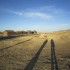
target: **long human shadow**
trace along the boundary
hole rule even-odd
[[[46,44],[48,40],[45,40],[44,42],[38,51],[32,59],[27,65],[24,69],[25,70],[32,70],[36,63],[38,59],[41,52]]]
[[[58,65],[55,52],[55,44],[52,38],[51,40],[51,70],[58,70]]]
[[[20,42],[11,46],[5,47],[0,49],[0,51],[4,51],[2,50],[7,49],[9,48],[17,45],[23,43],[31,40],[32,38],[25,41]]]

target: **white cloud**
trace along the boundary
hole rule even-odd
[[[21,15],[20,16],[24,14],[21,12],[19,12],[11,10],[6,9],[6,11],[10,12],[17,15]]]
[[[50,19],[54,16],[52,16],[46,13],[40,12],[36,12],[31,10],[31,11],[18,12],[16,11],[6,9],[6,11],[7,11],[14,14],[21,16],[28,17],[33,17],[31,18],[35,17],[39,17],[45,19]]]
[[[24,14],[22,12],[10,11],[11,12],[17,15],[21,15],[20,16]]]
[[[57,8],[54,6],[47,6],[49,5],[41,7],[40,6],[40,11],[44,11],[49,12],[53,14],[59,14],[64,12],[64,10],[59,8]]]
[[[30,11],[37,12],[35,11],[40,12],[44,12],[52,14],[61,14],[65,11],[63,9],[57,8],[54,6],[47,6],[49,5],[45,6],[39,7],[32,9],[27,9],[25,10]]]
[[[6,12],[11,13],[18,15],[20,15],[20,16],[24,14],[21,12],[15,11],[10,9],[4,8],[1,9]]]
[[[27,17],[40,17],[41,18],[48,19],[52,18],[52,16],[45,13],[37,12],[26,12],[24,15]]]
[[[59,12],[59,10],[54,7],[56,6],[42,6],[44,7],[39,7],[32,9],[25,9],[25,10],[21,12],[8,9],[5,9],[3,10],[17,15],[30,18],[30,17],[34,18],[32,17],[38,17],[44,19],[50,19],[54,17],[54,15],[52,13],[58,14]],[[52,15],[53,15],[53,16],[52,17]]]
[[[31,17],[35,17],[35,16],[44,18],[48,19],[46,18],[50,18],[54,17],[50,15],[52,14],[52,15],[56,14],[60,14],[61,13],[62,15],[63,11],[62,9],[59,9],[54,6],[47,6],[49,5],[45,6],[34,8],[30,8],[23,10],[25,11],[20,12],[8,9],[4,9],[3,7],[4,11],[5,11],[18,15],[22,16]]]

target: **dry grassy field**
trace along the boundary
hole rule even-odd
[[[68,31],[61,31],[49,33],[43,34],[43,35],[41,34],[37,36],[38,35],[23,36],[10,39],[5,40],[1,40],[0,43],[0,70],[70,70],[70,30],[66,30]]]

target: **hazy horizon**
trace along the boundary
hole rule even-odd
[[[21,30],[37,30],[39,32],[49,32],[54,31],[65,30],[70,29],[70,0],[52,0],[54,1],[50,0],[0,0],[0,31],[9,30],[16,30],[14,31]]]

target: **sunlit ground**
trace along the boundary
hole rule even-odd
[[[56,32],[48,34],[47,33],[43,35],[43,34],[37,36],[33,35],[35,36],[31,35],[33,36],[24,36],[11,39],[4,40],[0,41],[0,70],[25,70],[29,63],[31,62],[31,64],[35,64],[32,69],[35,70],[51,70],[51,64],[52,64],[51,60],[52,62],[51,53],[52,55],[51,50],[51,39],[53,39],[55,45],[54,49],[55,51],[55,55],[57,60],[58,68],[60,70],[68,70],[70,65],[70,31],[63,32],[63,31],[61,32]],[[47,41],[44,46],[41,50],[42,51],[39,51],[43,44],[46,39],[47,39]],[[35,58],[35,60],[37,59],[37,61],[32,62]],[[38,51],[38,55],[37,53]],[[38,59],[36,58],[38,57]],[[6,48],[7,47],[9,48]],[[55,69],[55,66],[54,67]]]

